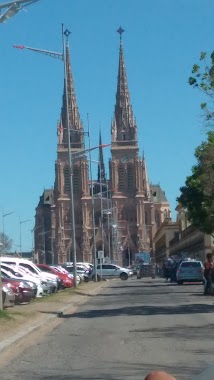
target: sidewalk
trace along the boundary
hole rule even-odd
[[[9,319],[0,318],[0,354],[8,349],[18,341],[26,337],[30,333],[41,330],[46,326],[49,330],[53,328],[64,319],[59,318],[60,314],[68,312],[71,313],[75,312],[78,307],[88,301],[92,296],[96,296],[102,289],[108,285],[108,282],[97,282],[99,283],[90,282],[81,284],[77,289],[68,289],[60,292],[34,301],[27,305],[18,305],[13,308],[6,310],[8,311]]]

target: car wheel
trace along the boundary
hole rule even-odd
[[[121,273],[120,275],[120,279],[123,280],[127,280],[128,278],[128,274],[126,273]]]
[[[178,285],[183,285],[183,281],[180,280],[178,281],[177,282]]]

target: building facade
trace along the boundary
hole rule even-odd
[[[138,132],[136,121],[133,113],[126,72],[122,40],[122,28],[118,30],[120,36],[118,78],[117,82],[116,99],[113,121],[111,127],[111,156],[109,160],[109,179],[107,179],[104,162],[101,137],[101,131],[99,138],[99,154],[98,177],[93,183],[89,177],[89,161],[86,153],[73,160],[73,186],[77,260],[93,262],[94,243],[97,251],[104,250],[106,259],[125,265],[129,262],[134,260],[134,253],[145,251],[153,253],[153,237],[163,221],[170,216],[170,207],[164,192],[159,185],[151,185],[148,176],[145,157],[139,155]],[[72,261],[73,256],[72,247],[72,231],[70,189],[70,178],[68,148],[69,138],[72,155],[80,155],[85,148],[85,131],[80,117],[75,94],[70,58],[69,44],[67,40],[66,55],[69,122],[69,137],[66,119],[66,93],[64,88],[62,109],[58,126],[57,157],[55,167],[55,182],[50,199],[49,216],[50,220],[48,227],[51,232],[51,260],[57,263]],[[42,196],[36,209],[35,232],[35,250],[39,251],[38,240],[39,223],[45,220],[45,206],[42,202]],[[95,243],[93,239],[92,205],[92,190],[94,195]],[[51,261],[46,251],[44,261]],[[43,231],[45,237],[46,230],[44,226]]]
[[[200,260],[203,262],[205,261],[207,253],[214,253],[214,240],[213,236],[205,234],[192,226],[187,217],[187,213],[182,206],[178,205],[176,208],[177,214],[177,218],[176,222],[172,222],[171,219],[166,219],[157,231],[153,239],[154,243],[155,255],[155,259],[157,264],[162,265],[165,259],[169,257],[175,257],[178,261],[184,258],[190,258]]]

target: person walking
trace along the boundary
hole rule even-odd
[[[206,261],[204,265],[204,277],[206,282],[204,292],[205,296],[206,295],[210,294],[212,290],[211,291],[212,285],[212,277],[214,269],[213,256],[213,254],[212,253],[208,253],[206,256]]]

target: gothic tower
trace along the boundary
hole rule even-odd
[[[73,165],[72,166],[75,225],[77,257],[77,261],[85,261],[92,262],[93,244],[97,247],[95,251],[104,250],[106,258],[119,264],[127,264],[133,261],[135,253],[145,251],[152,252],[154,234],[164,220],[170,217],[170,208],[164,192],[159,185],[150,185],[148,177],[145,157],[140,157],[139,153],[137,124],[133,114],[128,85],[124,57],[122,39],[123,30],[120,26],[118,32],[120,36],[119,59],[115,109],[111,129],[111,158],[109,162],[109,181],[106,177],[103,154],[101,132],[99,136],[99,155],[98,176],[96,181],[89,181],[89,166],[87,156],[82,154],[85,148],[84,138],[85,134],[82,122],[79,114],[75,92],[70,59],[70,51],[67,37],[64,58],[66,62],[66,70],[60,120],[57,127],[57,157],[55,165],[55,178],[54,189],[45,189],[36,209],[35,234],[35,250],[38,254],[38,262],[63,263],[67,261],[73,261],[72,238],[71,202],[69,150],[70,145]],[[92,203],[94,204],[95,229],[96,235],[93,243]],[[54,260],[48,254],[54,252]],[[68,101],[68,118],[67,115],[67,99]],[[66,100],[66,88],[68,96]],[[92,198],[92,188],[94,197]]]
[[[117,257],[123,250],[123,255],[127,256],[127,250],[133,254],[136,252],[148,249],[149,240],[147,235],[146,222],[151,225],[151,213],[149,214],[152,208],[147,206],[147,221],[145,221],[145,202],[150,203],[150,191],[145,164],[145,160],[139,157],[139,152],[136,121],[133,114],[128,85],[123,51],[122,36],[123,30],[121,27],[117,30],[120,35],[119,62],[115,110],[111,130],[111,140],[112,144],[111,149],[110,172],[110,184],[112,191],[112,202],[115,224],[113,231],[116,235],[113,241],[119,242],[119,247],[114,244],[113,249]]]
[[[64,81],[64,90],[60,121],[58,125],[58,133],[57,156],[55,167],[55,175],[54,198],[55,210],[54,214],[55,218],[55,250],[58,254],[58,262],[62,263],[66,261],[72,261],[72,230],[70,192],[70,172],[69,167],[68,144],[70,138],[70,144],[73,163],[73,182],[74,204],[76,238],[77,256],[77,260],[83,260],[84,245],[88,243],[83,228],[87,228],[87,215],[86,211],[87,205],[87,198],[90,198],[88,183],[88,162],[86,156],[82,156],[77,159],[73,158],[75,154],[84,150],[84,131],[81,119],[79,114],[75,92],[71,67],[69,43],[67,38],[66,44],[65,55],[67,72],[66,73],[68,100],[69,128],[69,135],[68,133],[66,111],[66,84]],[[84,244],[83,241],[82,237],[84,237]]]

